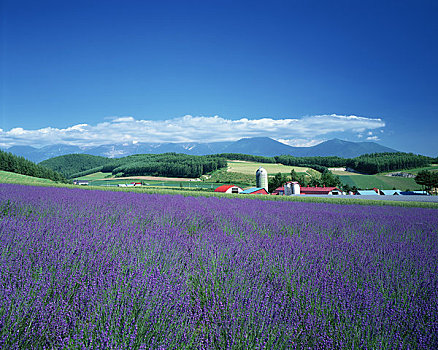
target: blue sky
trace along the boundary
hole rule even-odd
[[[399,150],[437,156],[438,152],[437,132],[438,98],[438,2],[432,1],[121,1],[44,1],[1,0],[1,92],[0,147],[22,144],[41,146],[52,143],[86,144],[125,142],[210,142],[254,136],[268,136],[296,146],[311,145],[334,137],[354,141],[372,140]]]

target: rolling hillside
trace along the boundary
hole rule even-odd
[[[8,152],[0,151],[0,170],[8,172],[30,176],[39,178],[48,179],[55,181],[66,182],[66,180],[63,175],[53,170],[40,165],[28,160],[23,157],[20,157]]]
[[[111,161],[111,159],[103,157],[90,155],[86,154],[70,154],[66,155],[60,156],[43,161],[39,164],[53,170],[63,174],[65,177],[70,178],[74,174],[81,172],[104,165]]]
[[[0,170],[0,183],[15,183],[20,184],[37,185],[41,184],[45,185],[50,184],[54,184],[55,182],[51,180],[47,179],[29,176],[15,173],[6,171]]]

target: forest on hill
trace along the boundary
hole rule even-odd
[[[437,160],[426,156],[411,154],[413,153],[377,153],[364,155],[351,159],[347,159],[346,166],[362,173],[369,174],[377,174],[377,173],[415,168],[426,166],[436,161]]]
[[[164,154],[142,154],[129,156],[121,158],[108,158],[83,154],[73,154],[61,156],[49,159],[39,163],[51,169],[59,171],[70,179],[101,171],[104,172],[110,172],[116,176],[139,176],[143,175],[156,176],[168,176],[194,178],[227,166],[226,159],[216,156],[193,156],[184,154],[170,153]]]
[[[10,172],[34,177],[47,179],[52,180],[58,182],[67,182],[66,178],[58,172],[38,164],[36,164],[28,160],[23,157],[17,156],[11,153],[0,150],[0,170],[2,170]]]
[[[43,161],[39,164],[60,172],[70,179],[79,177],[98,172],[109,172],[116,176],[140,176],[144,175],[153,176],[166,176],[195,178],[227,166],[226,159],[222,157],[209,155],[205,156],[195,156],[183,154],[171,153],[166,153],[162,154],[141,154],[133,155],[121,158],[108,158],[84,154],[72,154],[60,156]]]
[[[139,175],[164,176],[195,178],[227,166],[226,159],[215,156],[194,156],[183,154],[169,153],[163,154],[151,154],[135,155],[117,159],[114,159],[110,162],[104,165],[101,170],[103,172],[110,172],[116,176],[135,176]]]
[[[41,165],[63,174],[66,178],[70,178],[79,173],[95,168],[100,167],[107,163],[111,161],[112,159],[104,157],[85,154],[69,154],[67,155],[59,156],[45,160],[39,163]]]

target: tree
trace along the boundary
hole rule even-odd
[[[416,183],[422,185],[425,190],[429,192],[434,188],[438,188],[438,173],[427,171],[429,170],[423,170],[419,172],[415,178]]]
[[[348,194],[351,190],[352,192],[352,189],[349,184],[346,184],[342,185],[342,190]]]
[[[299,176],[293,168],[291,171],[291,181],[298,181],[299,177]]]
[[[315,176],[311,176],[308,184],[312,187],[317,187],[321,186],[321,180],[320,178]]]
[[[284,185],[284,183],[288,181],[288,180],[287,176],[282,174],[279,172],[273,177],[268,180],[268,191],[272,193],[275,189]]]
[[[302,187],[306,187],[308,186],[308,182],[306,176],[303,174],[299,174],[297,180],[296,180],[300,185]]]
[[[341,183],[339,176],[334,175],[328,170],[327,170],[323,172],[321,176],[320,182],[323,186],[330,187],[338,187],[342,184]]]

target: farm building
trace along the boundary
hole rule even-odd
[[[271,194],[274,195],[284,195],[284,187],[279,187],[275,189]]]
[[[402,190],[381,190],[381,194],[386,195],[400,195],[401,191]]]
[[[300,187],[299,183],[294,181],[286,182],[284,186],[276,188],[271,195],[298,195],[303,194],[312,195],[342,195],[343,193],[339,188],[335,187]]]
[[[214,192],[231,193],[240,193],[244,190],[243,189],[237,186],[233,185],[221,185],[214,190]]]
[[[339,188],[335,187],[301,187],[300,190],[301,194],[314,195],[342,195],[343,193]]]
[[[361,190],[357,191],[357,194],[360,195],[379,195],[379,193],[378,193],[374,190]]]
[[[301,188],[299,183],[295,181],[289,181],[284,184],[284,194],[287,195],[297,195],[301,194]]]
[[[89,185],[89,181],[83,180],[77,180],[77,179],[73,181],[73,184],[76,185]]]
[[[121,184],[116,185],[119,187],[137,187],[142,186],[141,182],[131,182],[133,183]]]
[[[400,192],[401,195],[431,195],[428,192],[424,191],[403,191],[405,192]]]
[[[254,188],[250,188],[242,191],[241,194],[257,194],[268,195],[268,192],[264,189],[266,188],[255,187]]]
[[[256,184],[257,188],[264,188],[268,193],[268,174],[266,170],[262,167],[258,167],[260,168],[256,171]]]

